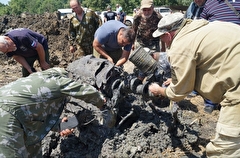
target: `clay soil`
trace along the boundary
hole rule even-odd
[[[214,135],[216,123],[218,117],[219,111],[215,110],[212,114],[208,114],[203,111],[203,99],[199,96],[187,98],[180,102],[176,120],[172,115],[171,110],[167,104],[153,105],[150,100],[145,100],[140,96],[132,93],[125,96],[125,100],[121,106],[118,117],[119,121],[133,109],[136,112],[120,126],[117,125],[121,122],[117,122],[114,127],[110,128],[101,123],[101,117],[108,117],[108,112],[103,112],[96,108],[79,100],[74,99],[66,106],[63,115],[70,115],[73,113],[78,114],[80,122],[79,126],[75,129],[74,134],[67,137],[60,137],[58,133],[54,132],[50,132],[42,142],[43,146],[43,157],[90,158],[104,157],[108,158],[119,157],[141,157],[148,158],[152,157],[157,158],[166,157],[173,158],[186,157],[191,158],[206,157],[205,146]],[[33,15],[23,14],[20,16],[8,16],[9,22],[2,30],[1,35],[10,29],[25,27],[31,29],[44,35],[48,38],[50,55],[50,59],[52,67],[66,67],[72,62],[78,58],[69,52],[68,37],[68,19],[65,18],[59,21],[56,14],[47,14],[42,15]],[[3,54],[0,54],[1,59],[0,64],[1,73],[0,80],[0,86],[6,85],[10,82],[17,80],[21,75],[21,66],[12,59],[7,57]],[[131,62],[127,62],[123,69],[130,74],[134,66]],[[38,62],[35,66],[38,67]]]

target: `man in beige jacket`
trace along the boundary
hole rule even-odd
[[[153,34],[154,37],[160,37],[166,44],[168,48],[167,52],[172,71],[172,82],[168,87],[164,88],[155,83],[149,86],[149,90],[155,95],[161,95],[167,97],[171,100],[178,101],[182,100],[187,95],[194,90],[198,92],[202,97],[210,100],[214,103],[221,103],[221,108],[219,118],[217,124],[215,137],[206,147],[206,152],[208,157],[240,157],[240,84],[240,71],[239,73],[240,64],[239,60],[240,56],[240,29],[239,25],[227,22],[223,22],[217,21],[213,22],[209,22],[205,20],[196,20],[184,19],[182,14],[176,13],[167,16],[160,20],[157,30]]]

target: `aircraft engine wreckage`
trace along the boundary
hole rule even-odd
[[[127,104],[128,94],[131,93],[142,95],[143,101],[147,101],[151,100],[157,104],[161,104],[163,98],[155,97],[148,91],[148,87],[152,82],[156,82],[161,85],[163,82],[163,72],[157,62],[148,54],[140,47],[130,56],[130,60],[143,72],[147,75],[145,83],[138,79],[136,75],[127,73],[123,71],[123,67],[115,66],[106,59],[96,58],[92,55],[84,56],[68,65],[67,70],[69,73],[70,77],[76,80],[80,80],[81,82],[90,84],[100,90],[104,94],[107,99],[106,107],[110,108],[117,116],[122,104]],[[126,116],[117,117],[122,119],[117,119],[118,125],[116,123],[115,126],[120,127],[122,123],[130,117],[136,115],[136,110],[132,108]],[[146,59],[144,63],[142,59]]]

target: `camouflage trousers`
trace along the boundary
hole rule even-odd
[[[77,49],[74,53],[74,60],[76,60],[80,57],[88,55],[93,55],[93,48],[92,44],[82,44],[81,46],[79,45],[78,44]]]
[[[1,137],[0,138],[0,157],[3,158],[12,158],[16,157],[21,158],[42,158],[41,142],[38,143],[30,146],[26,146],[25,143],[25,136],[24,131],[18,119],[8,112],[3,110],[0,107],[0,125],[1,123],[0,133]]]

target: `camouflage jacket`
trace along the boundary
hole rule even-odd
[[[152,35],[152,34],[158,27],[158,23],[162,17],[160,14],[154,11],[151,17],[146,19],[142,18],[142,13],[137,14],[134,18],[133,24],[133,28],[136,33],[136,41],[143,47],[147,47],[152,46],[157,42],[159,42],[159,37],[155,38]]]
[[[84,46],[88,45],[92,45],[92,43],[94,39],[94,34],[97,29],[101,24],[98,14],[97,16],[94,11],[90,10],[87,10],[84,14],[82,20],[83,21],[79,21],[75,13],[71,20],[70,18],[69,29],[69,35],[70,45],[74,45],[75,43],[73,42],[76,42],[76,44],[81,46],[84,45]]]
[[[36,72],[25,78],[21,78],[4,86],[0,88],[0,108],[12,114],[20,123],[25,133],[26,139],[26,145],[34,144],[42,140],[45,136],[55,125],[58,121],[60,116],[67,101],[70,99],[69,96],[72,96],[76,98],[81,99],[86,102],[91,103],[96,106],[100,106],[103,105],[103,96],[93,87],[89,85],[80,84],[67,77],[68,72],[61,68],[53,68],[40,72]],[[0,115],[4,115],[3,113]]]

